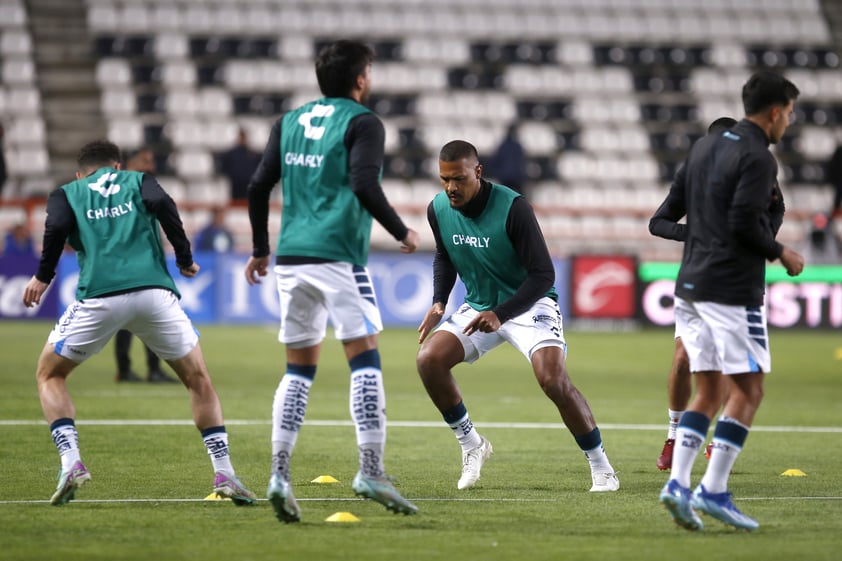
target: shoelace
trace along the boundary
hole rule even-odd
[[[474,465],[478,462],[481,455],[481,447],[478,447],[465,453],[463,460],[463,468],[469,468],[473,469]]]

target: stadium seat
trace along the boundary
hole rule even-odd
[[[214,181],[204,156],[226,146],[237,126],[245,126],[259,151],[275,118],[284,111],[320,96],[313,71],[313,56],[329,38],[339,35],[364,38],[378,51],[370,106],[382,117],[386,131],[385,177],[396,185],[430,183],[435,190],[435,155],[444,142],[460,137],[473,142],[484,158],[494,150],[509,122],[516,123],[528,157],[530,174],[539,184],[559,187],[549,195],[536,188],[536,201],[556,201],[571,181],[595,189],[615,188],[609,198],[628,208],[632,216],[604,225],[605,237],[632,237],[638,215],[662,192],[689,147],[715,117],[742,115],[739,90],[756,65],[783,69],[802,90],[795,124],[775,150],[790,177],[799,181],[823,181],[819,168],[842,129],[842,76],[819,0],[706,0],[517,0],[467,0],[455,4],[444,0],[261,0],[257,1],[161,0],[87,0],[89,25],[100,60],[96,69],[103,111],[109,124],[131,122],[126,135],[147,142],[175,141],[172,163],[182,183]],[[12,24],[0,23],[0,55],[4,66],[0,113],[9,113],[13,91],[33,91],[35,69],[5,67],[28,51],[16,22],[25,21],[22,2],[12,2]],[[27,116],[38,116],[40,99],[21,102]],[[565,220],[553,230],[566,231],[574,221]],[[195,161],[178,154],[197,153]]]
[[[127,118],[109,120],[107,138],[119,146],[124,150],[129,150],[139,148],[144,142],[144,130],[142,122],[137,119]]]

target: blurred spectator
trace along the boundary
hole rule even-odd
[[[513,124],[508,128],[505,136],[490,159],[485,167],[488,174],[496,183],[502,184],[520,193],[525,195],[526,171],[526,158],[524,149],[517,137],[517,126]]]
[[[203,228],[198,233],[195,240],[195,247],[196,251],[203,251],[221,253],[226,253],[233,250],[234,240],[232,235],[225,225],[225,219],[226,209],[222,206],[217,206],[212,209],[212,214],[210,222]]]
[[[247,190],[249,182],[261,159],[261,154],[251,149],[248,144],[248,137],[245,129],[239,129],[238,138],[235,146],[219,155],[218,160],[218,171],[228,179],[230,184],[230,197],[232,201],[246,201],[248,197]]]
[[[842,143],[836,149],[828,162],[826,172],[827,178],[834,188],[834,195],[832,211],[833,218],[842,215]]]
[[[29,228],[23,223],[19,223],[10,228],[5,237],[3,251],[3,256],[26,257],[30,256],[36,257],[39,255],[35,252],[34,241]]]
[[[155,155],[151,148],[144,146],[132,151],[127,154],[124,169],[131,171],[135,171],[152,174],[156,173],[156,168]]]
[[[804,244],[803,253],[805,262],[811,264],[838,264],[842,262],[840,251],[842,247],[842,242],[836,233],[832,217],[824,213],[815,213],[811,220],[811,229]]]
[[[115,336],[115,356],[117,364],[117,373],[114,379],[118,382],[141,382],[145,380],[134,372],[131,367],[130,349],[133,334],[128,330],[120,329]],[[151,174],[156,172],[155,155],[151,148],[143,146],[126,154],[124,168],[129,171],[134,171]],[[179,381],[162,370],[160,358],[148,347],[144,345],[147,365],[147,375],[145,381],[152,383],[178,383]]]
[[[4,148],[4,129],[2,125],[0,125],[0,194],[2,194],[7,178],[7,173],[5,157]]]

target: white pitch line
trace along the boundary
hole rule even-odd
[[[120,503],[181,503],[222,502],[226,500],[211,500],[196,498],[147,498],[143,499],[78,499],[71,501],[75,503],[87,503],[94,504],[107,503],[111,504]],[[495,502],[518,503],[554,503],[563,499],[517,498],[416,498],[408,497],[408,500],[415,502]],[[791,496],[789,497],[741,497],[736,500],[741,501],[833,501],[842,500],[842,496],[827,496],[823,497],[805,496],[801,497]],[[367,499],[353,498],[295,498],[299,502],[362,502]],[[49,504],[49,500],[0,500],[0,505],[31,504]],[[268,500],[260,498],[256,501],[266,502]]]
[[[78,419],[76,425],[111,426],[193,426],[193,420],[180,419]],[[563,423],[496,422],[479,422],[474,423],[484,428],[513,429],[525,430],[542,429],[559,430],[567,428]],[[750,430],[760,432],[799,433],[842,433],[842,427],[780,426],[769,426],[755,425]],[[663,431],[664,424],[615,424],[609,423],[599,425],[602,430]],[[389,428],[433,428],[440,429],[445,426],[444,421],[402,421],[388,420]],[[305,420],[304,425],[328,427],[350,427],[354,424],[349,420]],[[271,426],[271,420],[237,419],[227,419],[224,424],[231,426]],[[0,426],[30,426],[47,425],[43,420],[0,420]]]

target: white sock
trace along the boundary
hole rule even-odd
[[[280,474],[289,482],[290,476],[290,460],[307,408],[309,392],[313,379],[288,373],[283,377],[276,390],[273,402],[272,445],[272,472]]]
[[[682,487],[689,488],[692,469],[696,457],[704,442],[704,436],[693,430],[683,427],[679,427],[676,433],[676,442],[674,450],[670,478],[676,480]]]
[[[223,471],[231,475],[235,474],[230,458],[230,453],[227,433],[224,429],[209,433],[203,430],[203,440],[211,460],[215,472]]]
[[[62,471],[68,471],[76,462],[81,460],[78,439],[78,434],[74,424],[66,424],[55,428],[51,432],[52,437],[56,447],[60,455],[61,467]]]
[[[379,477],[385,473],[384,462],[384,454],[386,435],[386,401],[381,369],[371,366],[365,366],[351,371],[351,383],[349,404],[351,416],[355,424],[359,455],[360,471],[365,475],[371,477]]]
[[[448,424],[454,433],[461,447],[464,453],[481,445],[481,437],[473,426],[470,416],[466,412],[465,416],[458,420],[457,422]]]
[[[701,482],[707,492],[712,493],[723,493],[727,491],[729,477],[734,464],[741,451],[749,430],[748,426],[730,417],[722,416],[717,423],[712,441],[713,447],[710,460]]]
[[[603,445],[601,444],[593,449],[584,451],[584,454],[588,461],[592,473],[613,473],[614,470],[609,461]]]
[[[676,433],[680,420],[681,416],[684,411],[676,411],[668,408],[669,422],[668,434],[667,438],[674,440],[676,439]]]

